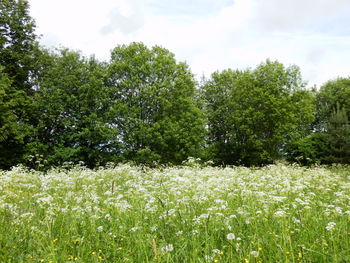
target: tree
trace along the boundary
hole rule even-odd
[[[38,50],[38,46],[36,40],[37,37],[35,33],[35,22],[29,15],[29,5],[27,1],[23,0],[1,0],[0,5],[0,64],[4,66],[4,72],[8,75],[12,82],[12,85],[18,89],[25,91],[28,94],[32,92],[36,60],[35,55]]]
[[[37,68],[35,57],[40,52],[37,44],[35,40],[36,36],[34,32],[35,24],[29,15],[29,7],[27,1],[2,0],[0,3],[0,53],[1,83],[0,91],[1,95],[0,104],[1,113],[0,120],[0,130],[2,134],[0,141],[0,168],[7,168],[20,162],[22,159],[25,141],[25,137],[31,132],[30,122],[32,118],[32,100],[33,88],[35,81],[35,75]]]
[[[328,162],[333,163],[350,163],[350,127],[348,117],[345,109],[340,107],[338,102],[335,110],[334,110],[329,119],[328,130],[327,129],[328,137],[328,144],[329,146],[328,151],[329,155]]]
[[[316,99],[317,113],[315,123],[315,129],[319,131],[326,131],[329,121],[330,115],[337,109],[337,104],[346,111],[347,116],[350,116],[350,78],[336,78],[338,79],[328,81],[322,86],[317,94]]]
[[[315,132],[299,139],[293,141],[287,145],[285,150],[286,152],[286,159],[292,162],[296,162],[302,165],[308,165],[308,166],[316,164],[325,163],[329,163],[329,137],[327,133],[323,132]]]
[[[285,145],[291,141],[306,134],[311,128],[310,123],[313,119],[313,95],[305,89],[300,74],[300,70],[295,66],[285,68],[282,64],[267,60],[254,70],[234,71],[229,70],[221,73],[215,73],[203,88],[207,103],[206,107],[209,117],[209,145],[214,141],[219,147],[216,152],[224,151],[226,155],[225,159],[227,164],[236,164],[257,165],[269,163],[282,156]]]
[[[108,83],[109,87],[114,90],[112,102],[115,117],[114,125],[120,133],[120,140],[124,147],[123,153],[125,158],[143,163],[151,163],[155,161],[165,163],[179,163],[190,156],[197,156],[204,137],[204,117],[195,99],[196,91],[194,78],[185,63],[177,63],[173,54],[163,48],[156,46],[150,49],[141,43],[133,43],[128,46],[124,45],[116,47],[112,52],[109,68]]]
[[[0,135],[0,168],[8,168],[15,164],[19,160],[22,153],[18,145],[23,143],[24,136],[27,131],[27,126],[22,122],[20,122],[18,117],[15,111],[16,108],[26,103],[25,102],[26,97],[24,92],[15,90],[11,85],[11,81],[7,75],[7,74],[2,71],[4,69],[0,66]]]
[[[117,136],[116,131],[109,120],[109,110],[110,106],[109,91],[104,84],[106,69],[105,65],[100,63],[93,58],[88,59],[75,52],[64,49],[56,53],[47,54],[45,67],[39,79],[40,88],[35,95],[35,107],[37,115],[37,120],[35,136],[27,146],[27,155],[42,154],[48,165],[57,165],[67,162],[75,162],[82,161],[90,167],[102,164],[112,160],[114,155],[118,153],[119,147],[116,141]]]
[[[208,146],[207,151],[206,158],[211,160],[215,163],[228,164],[238,162],[239,156],[235,143],[236,141],[233,137],[235,134],[235,126],[233,122],[233,112],[234,110],[232,102],[234,99],[233,89],[236,89],[239,82],[239,79],[249,72],[233,71],[230,69],[220,72],[214,72],[212,75],[210,80],[204,82],[202,89],[203,97],[205,104],[204,108],[208,121],[208,137],[207,142]]]

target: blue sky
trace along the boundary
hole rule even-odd
[[[37,31],[41,36],[41,43],[49,47],[62,46],[81,51],[86,55],[95,54],[99,59],[108,60],[111,49],[120,44],[127,44],[133,41],[140,41],[150,46],[161,45],[174,53],[179,61],[186,61],[199,79],[203,74],[208,77],[212,72],[229,68],[236,69],[251,68],[268,59],[277,60],[287,65],[295,64],[300,67],[304,78],[311,86],[315,84],[319,86],[326,81],[341,76],[350,77],[350,0],[191,0],[70,0],[29,0],[32,15],[37,23]]]

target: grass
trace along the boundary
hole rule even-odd
[[[0,172],[0,262],[178,262],[350,262],[350,167],[305,168],[280,164],[257,169],[240,167],[228,168],[204,168],[188,167],[145,169],[125,165],[91,171],[80,166],[70,170],[52,170],[46,174],[17,167],[7,172]]]

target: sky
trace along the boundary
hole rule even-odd
[[[29,0],[31,16],[35,19],[41,44],[47,47],[65,47],[80,51],[87,56],[94,55],[101,60],[109,60],[111,50],[118,45],[127,44],[135,41],[142,42],[150,47],[156,45],[166,48],[175,54],[177,61],[185,61],[198,79],[202,76],[210,77],[211,73],[229,68],[234,69],[254,68],[267,59],[277,60],[287,66],[295,64],[300,67],[303,78],[311,88],[314,84],[318,87],[327,81],[339,77],[350,77],[350,0],[97,0]]]

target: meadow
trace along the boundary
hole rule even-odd
[[[224,168],[202,167],[161,167],[153,169],[123,165],[92,170],[82,167],[54,169],[44,173],[17,167],[9,171],[0,171],[0,262],[44,262],[48,263],[69,262],[253,262],[350,262],[350,168],[344,166],[307,168],[294,165],[277,164],[260,168],[230,167]]]

